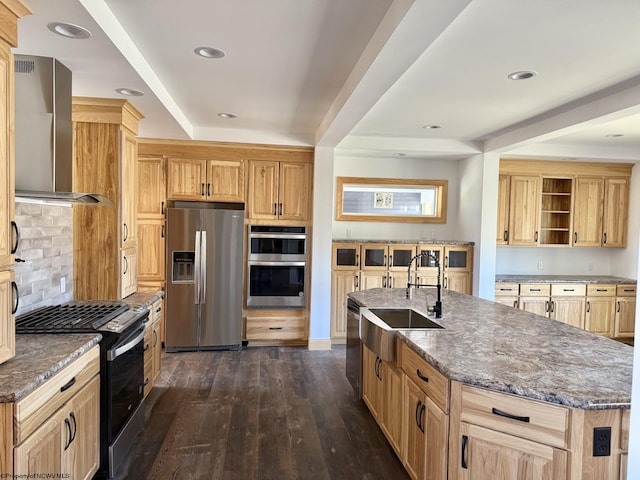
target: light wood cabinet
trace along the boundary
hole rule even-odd
[[[165,278],[165,224],[163,220],[143,219],[138,219],[138,239],[139,243],[138,252],[137,283],[144,282],[164,282]]]
[[[539,176],[523,175],[511,175],[510,183],[509,218],[508,241],[509,245],[532,246],[538,244],[538,234],[541,180]]]
[[[137,216],[138,220],[143,219],[164,220],[166,201],[166,190],[165,159],[161,156],[138,156],[138,183],[137,187],[138,193]]]
[[[142,115],[127,100],[74,97],[72,102],[74,127],[73,191],[98,193],[107,197],[116,206],[103,208],[85,205],[76,205],[73,212],[74,224],[74,298],[81,300],[118,300],[135,291],[137,278],[136,268],[137,228],[137,153],[136,134]]]
[[[471,295],[472,291],[472,278],[473,250],[473,246],[444,246],[444,257],[443,276],[442,283],[444,288],[450,290]]]
[[[585,302],[586,286],[583,284],[566,284],[562,285],[552,285],[552,294],[551,301],[550,318],[583,329],[585,325]]]
[[[247,200],[247,214],[249,219],[284,220],[292,220],[304,222],[310,219],[312,193],[312,164],[300,162],[287,162],[256,160],[250,160],[249,165],[249,190],[250,194]]]
[[[174,200],[186,200],[232,202],[244,202],[244,160],[209,159],[167,158],[167,198]]]
[[[498,182],[498,201],[497,212],[496,245],[507,245],[509,241],[509,212],[510,190],[510,176],[505,174],[500,174]]]
[[[245,332],[244,339],[249,341],[254,345],[273,345],[275,341],[278,344],[300,345],[305,343],[308,338],[308,311],[295,309],[287,310],[255,310],[251,309],[245,311]]]
[[[602,240],[602,219],[604,192],[604,183],[602,177],[577,177],[575,184],[575,204],[573,220],[574,224],[573,231],[572,245],[576,247],[600,247]]]
[[[496,283],[495,287],[494,296],[494,302],[509,306],[514,308],[518,308],[519,284],[515,283]]]
[[[625,286],[619,285],[616,300],[616,308],[614,322],[614,337],[629,338],[634,336],[636,303],[635,290],[635,286],[626,286],[629,291],[633,290],[633,294],[626,295],[624,292]]]
[[[603,232],[602,247],[623,248],[627,246],[627,233],[629,202],[629,178],[605,178],[604,199],[603,224]]]
[[[400,456],[401,450],[403,419],[403,411],[397,407],[402,404],[403,396],[403,376],[401,370],[389,362],[382,361],[380,366],[382,381],[381,406],[382,420],[381,427],[384,433],[395,452]]]
[[[47,473],[68,473],[70,478],[87,480],[91,479],[98,469],[100,456],[99,447],[99,407],[100,389],[99,366],[99,347],[96,346],[50,379],[36,390],[14,405],[14,444],[13,453],[14,475],[23,476]]]
[[[597,284],[595,285],[587,285],[587,290],[585,320],[585,329],[591,332],[611,338],[614,334],[615,304],[616,286],[608,284]]]
[[[15,273],[11,270],[0,270],[0,321],[0,350],[0,363],[7,361],[15,356],[15,325],[14,316],[17,298],[17,287],[14,281]]]
[[[146,397],[151,390],[160,372],[161,364],[161,354],[162,350],[161,341],[161,329],[164,316],[162,304],[162,300],[157,300],[149,307],[150,313],[148,322],[146,326],[144,341],[144,396]]]
[[[405,374],[404,379],[404,402],[402,410],[403,414],[403,424],[406,431],[404,439],[403,453],[401,459],[410,477],[415,480],[424,478],[425,464],[425,426],[426,394],[420,389]]]
[[[382,360],[372,351],[363,345],[362,348],[363,366],[362,385],[362,397],[374,418],[378,423],[382,423],[382,417],[380,408],[382,401],[382,383],[381,368]]]
[[[359,290],[359,270],[337,270],[332,272],[331,295],[332,303],[330,331],[332,342],[341,342],[346,338],[347,322],[346,317],[346,313],[348,294]]]

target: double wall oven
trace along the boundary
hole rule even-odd
[[[250,225],[248,235],[247,298],[247,308],[304,308],[306,304],[306,295],[308,244],[307,228],[303,226],[284,226]]]
[[[123,460],[127,458],[136,436],[143,426],[144,418],[139,408],[143,398],[144,366],[144,345],[145,323],[149,313],[146,309],[130,309],[129,305],[116,302],[98,302],[77,301],[64,304],[40,308],[16,318],[16,334],[37,333],[100,333],[103,337],[100,343],[100,466],[95,478],[113,478],[118,470]]]

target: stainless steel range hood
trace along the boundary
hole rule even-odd
[[[15,55],[15,182],[16,198],[34,199],[43,202],[66,202],[104,205],[113,203],[105,196],[100,194],[72,192],[72,159],[73,155],[72,136],[72,72],[55,58],[21,55]]]

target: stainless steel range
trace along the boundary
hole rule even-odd
[[[129,305],[116,302],[75,301],[60,305],[44,307],[25,314],[16,318],[16,334],[41,333],[101,333],[103,337],[100,346],[101,377],[100,382],[101,395],[100,400],[100,467],[95,478],[113,478],[121,463],[126,458],[136,436],[143,425],[143,415],[138,413],[143,396],[144,368],[144,345],[145,321],[149,314],[147,309],[130,309]]]

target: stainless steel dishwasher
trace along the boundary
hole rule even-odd
[[[347,304],[347,336],[346,359],[346,375],[354,390],[359,399],[362,395],[362,344],[360,338],[360,307],[353,299],[348,299]]]

